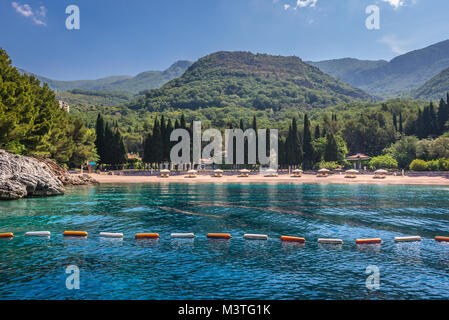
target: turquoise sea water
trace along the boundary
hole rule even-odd
[[[28,199],[0,203],[0,232],[14,232],[14,239],[0,239],[0,299],[449,299],[449,245],[433,241],[434,235],[449,235],[449,187],[343,185],[171,184],[105,185],[68,190],[67,194],[59,197]],[[66,268],[70,265],[78,265],[80,272],[80,290],[66,289]],[[376,265],[380,271],[380,289],[373,291],[366,289],[366,267]],[[355,246],[355,238],[382,237],[383,245]],[[87,239],[63,238],[63,230],[84,230],[90,232]],[[393,237],[419,234],[424,239],[419,243],[394,243]],[[305,245],[279,242],[280,235],[302,236],[308,240]],[[210,240],[205,237],[208,232],[228,232],[234,237],[230,240]],[[341,246],[317,244],[318,237],[342,238],[345,243]],[[135,240],[134,235],[139,232],[159,232],[160,240]],[[24,236],[25,231],[47,230],[53,232],[50,239]],[[169,239],[172,232],[195,232],[195,240]],[[124,232],[124,240],[101,239],[98,232]],[[243,233],[269,234],[269,241],[243,240]]]

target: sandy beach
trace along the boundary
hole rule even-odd
[[[265,177],[261,175],[251,175],[248,177],[239,177],[236,175],[226,175],[220,178],[209,176],[211,175],[199,175],[195,178],[188,178],[184,175],[171,176],[168,178],[162,178],[158,176],[125,176],[101,174],[89,174],[101,184],[110,183],[167,183],[171,182],[178,183],[267,183],[306,184],[366,184],[389,185],[449,185],[449,177],[445,176],[388,176],[384,179],[374,179],[372,175],[358,175],[355,179],[345,178],[344,174],[329,175],[328,177],[320,177],[310,174],[305,174],[300,177],[293,177],[292,175],[284,174],[274,177]]]

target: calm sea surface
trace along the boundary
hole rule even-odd
[[[343,185],[171,184],[105,185],[68,190],[67,194],[59,197],[0,202],[0,232],[14,232],[16,238],[0,240],[0,299],[449,299],[449,245],[433,241],[434,235],[449,235],[449,187]],[[80,290],[66,289],[66,267],[77,265],[80,271]],[[367,266],[378,266],[380,273],[380,289],[373,291],[367,290]],[[382,237],[383,245],[355,246],[355,238]],[[62,238],[63,230],[84,230],[90,232],[87,239]],[[419,234],[424,240],[419,243],[395,243],[393,237]],[[280,235],[302,236],[308,240],[305,245],[279,242]],[[195,240],[170,240],[171,232],[195,232]],[[317,244],[318,237],[342,238],[345,243],[341,246]],[[230,240],[207,240],[207,232],[228,232],[234,237]],[[134,234],[140,232],[158,232],[160,240],[134,240]],[[53,232],[50,239],[24,236],[25,231],[47,230]],[[269,234],[269,241],[243,240],[243,233]],[[102,232],[124,232],[123,240],[102,239],[98,234]]]

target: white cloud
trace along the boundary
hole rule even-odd
[[[405,1],[401,0],[383,0],[381,1],[389,3],[392,7],[396,8],[395,9],[405,5]]]
[[[410,41],[399,39],[394,35],[384,35],[378,42],[385,44],[389,46],[393,53],[400,55],[405,53],[409,51],[405,48],[410,44]]]
[[[37,10],[33,10],[30,5],[26,4],[22,5],[16,2],[11,3],[12,7],[16,10],[16,12],[25,17],[28,18],[32,19],[32,20],[35,24],[40,25],[46,26],[45,17],[46,19],[47,10],[44,6],[40,6]]]
[[[316,7],[318,0],[297,0],[295,7],[288,4],[285,4],[284,6],[284,10],[292,9],[295,10],[298,8],[309,7]]]

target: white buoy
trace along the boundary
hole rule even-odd
[[[173,233],[169,236],[171,236],[171,238],[194,238],[194,233]]]
[[[28,236],[40,236],[47,237],[51,235],[51,232],[49,231],[32,231],[30,232],[26,232],[25,235]]]
[[[324,238],[319,238],[318,241],[318,243],[327,244],[343,244],[343,240],[341,239]]]
[[[420,241],[423,239],[419,236],[409,236],[405,237],[396,237],[394,238],[396,242],[411,242]]]
[[[100,237],[113,238],[123,238],[123,233],[114,233],[104,232],[100,232]]]
[[[246,239],[255,240],[268,240],[268,235],[258,234],[244,234],[244,238]]]

